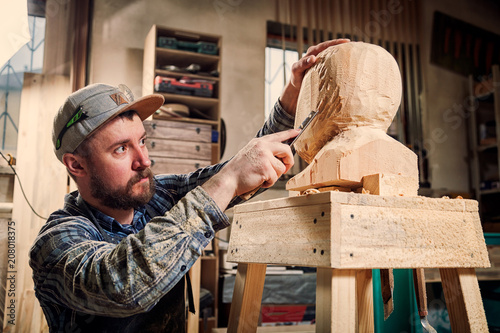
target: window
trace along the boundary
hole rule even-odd
[[[270,111],[280,95],[287,81],[290,79],[291,67],[298,59],[297,51],[284,50],[272,47],[266,47],[266,59],[265,90],[266,119],[268,116]]]
[[[31,41],[22,47],[0,70],[0,149],[15,152],[17,149],[17,138],[21,95],[24,73],[29,72],[41,73],[43,65],[43,61],[45,30],[45,18],[37,16],[29,16],[28,19],[31,37]]]

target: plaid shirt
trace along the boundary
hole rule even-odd
[[[166,175],[156,176],[156,193],[149,203],[135,211],[133,221],[130,225],[122,225],[112,218],[85,204],[77,191],[66,195],[64,208],[53,213],[41,230],[30,251],[30,264],[32,268],[36,296],[40,302],[49,325],[51,332],[103,331],[177,331],[174,327],[182,327],[164,323],[170,321],[183,325],[185,320],[184,289],[183,276],[201,255],[203,250],[213,238],[215,232],[230,225],[228,218],[200,186],[223,167],[224,163],[200,169],[187,175]],[[272,113],[257,136],[278,132],[293,127],[293,117],[288,115],[277,102]],[[180,311],[180,314],[153,313],[158,312]],[[230,206],[239,203],[242,199],[234,198]],[[155,314],[146,318],[147,313]]]

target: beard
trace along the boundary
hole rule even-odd
[[[90,185],[92,196],[100,201],[100,203],[110,208],[115,209],[127,210],[132,208],[135,209],[145,204],[150,201],[156,191],[155,186],[155,182],[153,174],[150,168],[148,168],[138,172],[135,176],[128,181],[125,187],[111,190],[104,180],[100,177],[98,172],[91,172]],[[149,180],[148,183],[149,185],[147,189],[138,195],[133,195],[132,190],[133,186],[146,176]],[[145,183],[141,186],[147,186]]]

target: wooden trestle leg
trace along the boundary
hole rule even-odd
[[[259,318],[263,291],[266,273],[267,264],[239,263],[238,266],[230,312],[227,332],[230,333],[256,332]]]
[[[317,275],[316,304],[316,332],[336,332],[340,333],[353,332],[374,332],[372,277],[371,270],[366,269],[360,270],[343,269],[321,268],[317,268]]]
[[[476,274],[474,268],[440,268],[441,279],[452,330],[454,332],[488,332],[488,328]]]

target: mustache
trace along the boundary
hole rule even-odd
[[[140,171],[133,177],[129,180],[129,185],[131,186],[138,182],[142,179],[145,178],[149,178],[150,180],[153,178],[153,174],[150,168],[146,168],[146,169]]]

